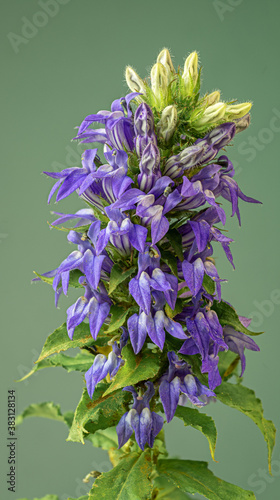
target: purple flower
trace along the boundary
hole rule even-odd
[[[154,117],[151,108],[145,103],[141,103],[138,107],[135,113],[134,118],[134,124],[135,138],[134,140],[135,144],[135,148],[137,155],[141,158],[146,147],[150,144],[157,145],[157,139],[154,130]]]
[[[165,340],[165,330],[174,337],[185,340],[187,337],[180,323],[177,322],[167,316],[166,315],[163,310],[157,310],[146,314],[144,311],[140,311],[140,314],[135,314],[128,318],[127,324],[131,342],[135,354],[138,354],[141,350],[145,342],[147,335],[150,337],[151,341],[157,345],[162,351]]]
[[[97,383],[104,379],[108,374],[112,378],[114,377],[119,369],[124,363],[121,357],[121,353],[122,349],[126,344],[128,339],[128,333],[126,329],[122,328],[123,332],[121,336],[119,346],[115,341],[112,346],[112,350],[107,357],[103,354],[99,354],[95,356],[94,362],[90,369],[85,373],[85,377],[87,388],[88,393],[90,398],[92,398]]]
[[[67,313],[67,329],[69,337],[72,341],[74,333],[76,327],[84,321],[86,317],[88,317],[90,330],[92,337],[96,340],[98,334],[105,320],[109,316],[110,308],[112,303],[102,282],[99,286],[100,291],[98,292],[93,290],[84,280],[81,276],[80,281],[85,287],[85,291],[84,296],[80,297],[73,305],[68,308]]]
[[[201,397],[204,396],[210,397],[215,395],[212,391],[205,386],[201,384],[199,380],[192,374],[190,365],[179,359],[180,358],[172,351],[167,354],[169,362],[169,367],[168,371],[160,380],[159,394],[163,405],[167,420],[169,423],[173,418],[179,401],[180,393],[185,394],[191,403],[200,407],[206,404]]]
[[[155,438],[162,428],[163,426],[164,420],[161,416],[150,410],[149,403],[155,393],[152,381],[145,382],[147,389],[143,396],[138,395],[133,386],[128,386],[123,389],[132,393],[134,402],[132,408],[122,416],[116,428],[118,436],[119,449],[130,439],[131,435],[135,432],[135,438],[137,443],[143,451],[146,443],[151,447],[153,446]]]
[[[96,157],[99,161],[97,154],[97,149],[85,150],[82,157],[82,168],[78,167],[74,167],[68,168],[56,173],[52,172],[43,172],[47,175],[58,180],[53,187],[48,198],[48,204],[57,189],[58,189],[56,200],[57,202],[65,198],[75,191],[79,189],[80,196],[93,182],[95,172],[97,168],[94,161]]]
[[[224,339],[228,346],[229,350],[239,355],[241,362],[241,372],[240,377],[242,377],[244,373],[246,365],[246,360],[244,352],[246,348],[253,351],[259,351],[260,349],[253,339],[246,335],[242,333],[237,331],[233,328],[229,326],[225,326],[223,332],[224,330]]]
[[[96,232],[96,241],[95,246],[97,254],[102,252],[109,242],[115,247],[122,256],[127,256],[131,254],[132,247],[136,248],[140,253],[144,251],[145,244],[148,231],[145,227],[131,222],[130,218],[121,213],[121,211],[116,209],[112,209],[108,207],[105,211],[110,220],[106,228],[102,229],[98,235]]]
[[[105,143],[111,147],[120,150],[134,150],[134,129],[133,125],[132,112],[130,108],[130,102],[140,93],[131,93],[126,96],[116,100],[112,103],[111,112],[107,111],[100,111],[96,114],[87,116],[82,123],[79,128],[77,137],[74,139],[79,139],[83,143],[98,142]],[[100,123],[105,124],[105,129],[92,130],[92,129],[87,128],[94,123]]]

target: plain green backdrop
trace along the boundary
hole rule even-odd
[[[84,381],[79,373],[67,374],[60,368],[42,370],[26,382],[14,383],[32,367],[48,334],[64,321],[66,308],[73,302],[75,295],[70,293],[69,299],[62,298],[59,311],[55,309],[52,288],[45,284],[31,284],[33,270],[44,272],[57,266],[70,250],[64,233],[48,229],[47,221],[53,220],[50,210],[72,211],[82,207],[76,197],[49,207],[46,202],[52,181],[40,173],[44,170],[55,170],[67,166],[79,165],[80,148],[71,141],[76,127],[87,114],[109,108],[111,101],[128,92],[123,77],[126,64],[131,64],[144,78],[163,46],[171,49],[175,65],[182,64],[190,51],[198,50],[203,68],[203,92],[221,89],[223,99],[253,100],[252,124],[249,130],[237,137],[229,153],[237,169],[237,179],[243,192],[262,201],[263,206],[241,203],[242,228],[235,219],[228,219],[229,234],[236,241],[232,246],[236,268],[234,272],[222,253],[216,251],[219,274],[230,281],[223,285],[223,297],[234,304],[240,314],[252,316],[256,330],[265,330],[265,334],[257,339],[261,349],[260,353],[248,352],[244,384],[255,390],[263,402],[266,417],[279,424],[279,292],[279,163],[280,113],[279,24],[280,4],[274,0],[195,0],[115,0],[69,0],[45,1],[9,0],[1,3],[2,63],[2,111],[1,152],[2,166],[0,232],[1,276],[1,499],[32,498],[55,492],[63,500],[68,496],[78,497],[88,490],[81,480],[91,470],[107,471],[110,466],[106,453],[92,446],[66,442],[67,431],[61,423],[39,419],[27,419],[17,431],[17,493],[7,492],[6,482],[7,466],[7,389],[16,388],[18,411],[22,411],[28,404],[53,400],[65,411],[76,408]],[[267,475],[266,447],[262,435],[253,422],[238,412],[216,403],[206,408],[206,412],[215,417],[218,430],[217,463],[212,462],[206,440],[197,431],[184,427],[180,421],[174,421],[166,427],[167,446],[171,454],[190,459],[207,460],[215,474],[244,488],[253,489],[258,499],[275,500],[279,498],[280,482],[280,447],[276,445],[273,460],[273,478]]]

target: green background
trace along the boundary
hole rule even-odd
[[[280,4],[273,0],[225,0],[216,2],[208,0],[132,0],[102,1],[91,0],[55,2],[57,13],[41,15],[43,2],[11,0],[3,3],[0,21],[4,57],[2,67],[2,167],[0,228],[2,332],[1,341],[1,498],[40,497],[48,493],[57,493],[62,500],[84,494],[86,490],[81,480],[90,470],[108,470],[110,466],[106,453],[88,444],[66,443],[67,431],[60,422],[29,419],[18,429],[17,454],[17,494],[7,492],[6,403],[8,388],[16,388],[18,412],[31,403],[53,400],[61,405],[63,411],[75,408],[81,394],[82,378],[77,372],[68,374],[60,368],[41,371],[24,383],[13,382],[28,372],[41,349],[47,335],[64,321],[66,308],[74,301],[75,295],[70,293],[68,299],[62,298],[59,311],[55,309],[52,288],[44,284],[30,284],[33,270],[44,272],[57,266],[70,251],[64,233],[48,229],[47,221],[53,220],[50,210],[71,211],[82,207],[75,197],[48,208],[46,201],[52,182],[40,172],[79,164],[81,149],[70,140],[75,134],[74,129],[86,115],[109,107],[112,100],[126,93],[124,70],[128,63],[145,77],[162,47],[168,47],[174,56],[174,65],[182,64],[190,51],[198,50],[203,68],[203,92],[221,89],[223,99],[253,100],[252,124],[249,130],[239,135],[229,153],[237,169],[236,179],[246,194],[262,200],[263,206],[241,203],[242,226],[240,230],[236,219],[228,219],[227,227],[235,242],[232,246],[236,268],[234,272],[222,253],[216,251],[219,273],[230,282],[223,285],[223,297],[234,305],[240,314],[252,315],[256,330],[265,330],[265,334],[257,339],[261,353],[248,352],[244,384],[255,390],[263,402],[266,416],[279,423],[279,293],[279,226],[278,222],[279,174],[278,147],[280,135],[279,58],[279,24]],[[214,473],[226,480],[255,491],[257,498],[275,500],[279,498],[280,480],[280,446],[276,446],[273,459],[274,477],[267,475],[266,447],[260,432],[252,422],[240,413],[216,403],[205,410],[215,417],[218,430],[217,463],[212,462],[205,437],[175,420],[166,427],[167,445],[171,454],[190,459],[208,460]],[[27,32],[23,25],[29,22],[33,25]]]

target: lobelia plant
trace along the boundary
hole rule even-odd
[[[245,368],[245,349],[259,351],[249,328],[250,320],[238,314],[230,304],[221,298],[221,284],[224,280],[219,276],[213,256],[213,243],[221,245],[230,264],[234,267],[230,244],[233,240],[225,234],[226,215],[221,203],[223,199],[231,204],[232,216],[236,215],[240,224],[239,199],[251,203],[261,203],[243,194],[234,178],[234,167],[223,151],[236,135],[249,126],[251,103],[221,102],[219,90],[200,97],[200,73],[196,51],[189,55],[182,70],[175,71],[169,51],[163,48],[151,70],[150,85],[129,66],[126,70],[126,80],[131,93],[113,102],[110,111],[100,111],[85,117],[75,138],[87,145],[82,157],[82,165],[46,174],[56,180],[49,197],[60,201],[75,192],[87,206],[74,214],[55,213],[59,216],[50,226],[68,232],[67,240],[78,247],[56,268],[35,278],[53,285],[56,306],[61,293],[67,295],[69,286],[79,289],[80,297],[67,309],[67,321],[48,337],[36,365],[27,376],[42,368],[56,366],[83,372],[86,386],[76,410],[62,415],[59,407],[51,402],[31,405],[18,418],[18,424],[27,416],[43,416],[63,421],[70,427],[68,440],[82,443],[86,440],[108,451],[113,467],[109,472],[92,471],[84,481],[95,478],[92,488],[82,499],[186,499],[197,493],[209,499],[252,499],[254,494],[215,477],[204,462],[168,458],[162,425],[175,417],[206,435],[213,461],[217,435],[214,419],[197,409],[217,400],[244,413],[257,424],[267,443],[269,465],[275,438],[274,424],[264,418],[261,402],[241,381]],[[74,357],[62,353],[70,348],[80,350]],[[95,143],[103,145],[103,151],[90,147]],[[59,498],[51,495],[44,498]]]

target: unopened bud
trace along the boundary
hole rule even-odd
[[[242,132],[243,131],[247,129],[250,124],[251,117],[249,113],[248,113],[241,118],[240,118],[235,122],[236,126],[236,133]]]
[[[141,103],[136,110],[134,118],[134,126],[135,132],[136,134],[140,134],[142,136],[147,135],[145,134],[150,135],[153,133],[154,129],[154,119],[152,111],[150,107],[145,103]]]
[[[165,68],[167,72],[168,84],[172,78],[172,75],[175,74],[175,70],[172,61],[171,56],[169,51],[165,47],[159,54],[157,58],[157,63],[161,63]]]
[[[196,128],[202,128],[208,125],[214,124],[221,120],[224,117],[226,109],[226,104],[221,102],[210,106],[204,111],[203,115],[194,122],[193,125]]]
[[[225,116],[228,121],[240,119],[241,118],[249,112],[252,106],[252,103],[248,102],[244,103],[242,103],[234,105],[235,104],[229,105],[227,106]]]
[[[150,77],[151,75],[151,87],[153,92],[156,97],[157,98],[161,98],[164,94],[167,88],[168,83],[167,72],[165,68],[162,63],[157,63],[152,67]]]
[[[219,102],[220,100],[220,93],[219,91],[215,91],[211,93],[207,95],[206,95],[205,99],[204,103],[205,101],[206,106],[210,106]]]
[[[145,87],[145,83],[133,69],[132,67],[128,66],[126,68],[125,75],[126,81],[128,86],[132,92],[139,92],[145,94],[146,92]]]
[[[198,55],[195,51],[190,54],[186,60],[184,65],[184,69],[182,77],[184,81],[186,94],[189,95],[192,93],[197,82],[198,76]]]
[[[177,109],[175,105],[169,105],[171,106],[167,106],[162,112],[162,115],[160,120],[158,124],[158,129],[159,133],[167,143],[173,134],[176,127],[177,121]]]

